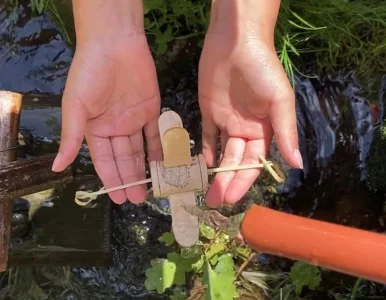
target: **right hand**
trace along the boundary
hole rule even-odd
[[[143,129],[146,140],[149,160],[161,160],[162,153],[158,129],[158,119],[160,112],[160,97],[155,66],[144,33],[138,33],[114,39],[95,39],[78,44],[69,73],[62,101],[62,127],[61,140],[59,152],[53,166],[53,171],[61,171],[74,161],[79,151],[82,141],[85,136],[96,171],[106,189],[140,180],[145,179],[144,150]],[[135,204],[145,201],[146,195],[145,184],[109,193],[110,198],[119,205],[128,199]]]

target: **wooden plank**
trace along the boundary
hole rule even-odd
[[[9,246],[10,232],[11,227],[12,211],[12,205],[11,201],[3,201],[5,202],[0,202],[0,272],[2,272],[6,270],[7,266]]]
[[[22,96],[21,94],[4,91],[0,91],[0,167],[16,159],[16,151],[15,149],[17,145],[20,120],[20,114],[22,102]],[[3,272],[7,267],[10,234],[12,214],[12,202],[9,198],[0,196],[0,272]]]
[[[59,174],[50,171],[56,154],[45,155],[23,160],[13,161],[16,157],[14,147],[17,143],[9,143],[4,148],[13,148],[3,152],[4,164],[0,169],[0,228],[3,232],[0,237],[1,252],[0,259],[0,271],[4,271],[7,267],[45,265],[96,266],[108,266],[111,262],[111,212],[112,204],[108,197],[102,197],[90,207],[80,207],[73,201],[76,189],[71,166]],[[54,192],[54,207],[42,207],[31,209],[29,213],[33,229],[32,234],[24,238],[21,245],[14,245],[9,251],[9,246],[12,212],[12,200],[19,198],[29,201],[39,199],[44,201],[47,197],[47,192]],[[24,109],[33,108],[60,106],[59,97],[55,98],[40,97],[39,102],[30,97],[22,103]],[[13,127],[15,135],[6,134],[1,136],[12,137],[12,141],[17,141],[18,121],[17,126]],[[82,185],[88,179],[81,178]],[[2,121],[1,125],[7,124]],[[97,179],[93,177],[93,182]]]
[[[61,107],[62,98],[63,97],[54,95],[55,96],[49,95],[38,95],[28,94],[30,95],[25,95],[23,98],[23,103],[22,105],[23,109],[45,108],[56,107]]]
[[[73,181],[72,170],[71,166],[67,168],[62,172],[58,173],[51,171],[52,165],[55,158],[56,154],[50,154],[48,155],[40,156],[29,159],[21,160],[9,163],[0,169],[0,203],[6,200],[13,199],[38,192],[60,185],[64,185]]]

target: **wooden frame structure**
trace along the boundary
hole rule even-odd
[[[17,160],[16,153],[23,98],[21,94],[5,91],[0,91],[0,273],[8,268],[23,265],[41,265],[104,266],[110,264],[111,260],[110,246],[111,236],[111,202],[106,198],[91,208],[83,208],[76,205],[73,200],[76,188],[70,189],[75,183],[71,166],[60,173],[51,172],[51,167],[56,154],[50,154],[27,159]],[[49,190],[54,194],[65,185],[71,186],[55,202],[54,207],[43,207],[34,215],[31,221],[34,225],[34,234],[26,244],[19,247],[10,248],[13,205],[13,199],[23,198],[27,199],[33,197],[37,193]],[[27,105],[31,105],[31,101],[27,101]]]

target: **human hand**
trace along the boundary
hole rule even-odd
[[[78,34],[83,37],[77,44],[76,52],[69,73],[62,101],[62,131],[60,149],[53,166],[53,171],[61,171],[76,159],[81,144],[85,136],[96,171],[106,188],[112,187],[140,180],[145,178],[144,149],[143,129],[146,139],[148,156],[150,160],[161,159],[161,147],[158,129],[158,119],[160,111],[160,98],[155,66],[143,30],[133,31],[127,31],[96,38]],[[144,201],[146,194],[145,185],[142,185],[108,193],[112,200],[119,205],[128,199],[135,204]]]
[[[290,165],[296,168],[302,168],[302,159],[298,147],[298,143],[295,104],[295,96],[285,72],[275,51],[273,39],[273,30],[275,19],[272,15],[277,14],[278,6],[267,7],[266,12],[262,6],[252,10],[251,0],[244,2],[221,0],[212,5],[211,23],[205,41],[199,67],[199,103],[202,115],[203,153],[209,166],[216,164],[216,145],[219,132],[221,143],[221,166],[250,164],[259,162],[258,155],[266,157],[274,133],[281,153]],[[234,203],[241,199],[259,175],[260,171],[255,169],[221,173],[217,174],[207,194],[206,203],[215,208],[223,202]],[[250,12],[255,13],[259,10],[267,14],[259,19],[265,24],[260,24],[249,16]]]

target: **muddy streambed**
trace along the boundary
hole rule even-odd
[[[384,233],[384,196],[369,191],[367,161],[370,154],[375,132],[383,120],[384,95],[385,87],[382,78],[374,78],[374,82],[359,83],[355,77],[355,72],[343,71],[336,74],[313,79],[300,77],[296,79],[297,111],[301,150],[304,161],[304,171],[288,170],[287,180],[277,188],[277,193],[273,194],[264,180],[258,181],[241,203],[258,202],[279,209],[319,219]],[[10,14],[0,5],[0,89],[16,91],[27,95],[29,100],[36,98],[52,101],[52,107],[25,107],[21,119],[21,130],[35,142],[29,151],[19,155],[31,156],[55,152],[60,135],[61,113],[60,107],[54,107],[62,93],[74,50],[66,43],[61,33],[47,14],[29,19],[23,8]],[[167,214],[167,202],[158,202],[151,205],[135,206],[129,203],[113,208],[113,238],[112,242],[113,266],[105,268],[66,268],[59,270],[47,267],[29,275],[36,279],[13,286],[14,293],[29,291],[40,299],[98,299],[102,297],[109,299],[160,299],[165,297],[148,293],[144,287],[145,271],[152,259],[168,252],[157,239],[163,232],[170,229],[170,218]],[[200,115],[197,99],[197,67],[199,51],[193,44],[185,43],[180,47],[169,68],[162,78],[162,106],[171,108],[180,114],[194,141],[192,150],[197,154],[200,150]],[[96,176],[87,149],[84,145],[75,164],[77,175]],[[370,284],[362,288],[371,290],[368,295],[384,296],[381,286]],[[22,239],[26,232],[14,230],[13,242]],[[277,261],[272,257],[263,255],[260,259],[262,264]],[[280,162],[280,157],[274,145],[271,150],[274,158]],[[47,199],[45,207],[55,206],[56,199]],[[15,214],[28,207],[15,206]],[[287,265],[284,259],[280,264],[285,270]],[[98,185],[96,178],[93,184],[97,189]],[[0,288],[4,286],[4,281],[0,281]],[[32,272],[24,269],[20,273]]]

